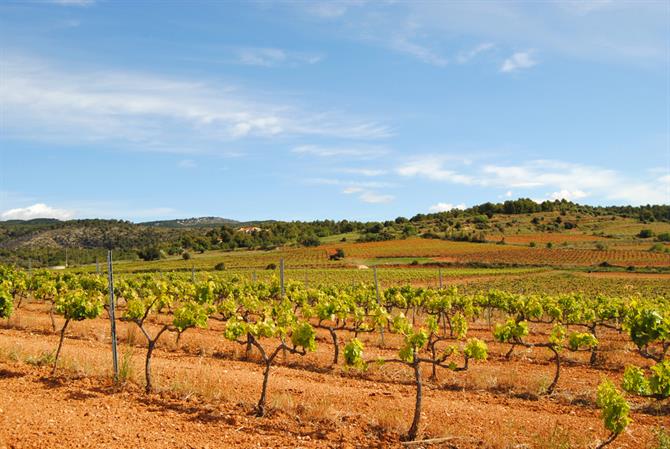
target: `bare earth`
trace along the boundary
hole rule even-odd
[[[110,354],[106,320],[101,319],[73,324],[64,348],[64,366],[54,378],[47,366],[38,366],[41,353],[54,350],[58,337],[51,333],[48,317],[39,304],[27,304],[0,331],[0,448],[103,448],[350,447],[400,447],[400,435],[408,429],[414,402],[414,391],[410,370],[400,366],[372,366],[365,374],[331,366],[332,348],[325,334],[320,337],[318,351],[303,358],[290,357],[274,368],[270,380],[269,403],[273,410],[267,418],[255,418],[250,414],[260,392],[261,368],[254,360],[243,361],[243,350],[221,338],[221,323],[213,323],[212,329],[188,331],[177,349],[172,334],[158,345],[153,366],[160,392],[147,396],[142,392],[143,354],[141,337],[126,323],[120,324],[122,360],[127,362],[129,382],[116,388],[109,379]],[[473,365],[467,373],[440,372],[438,382],[425,382],[422,438],[452,437],[448,443],[431,447],[484,448],[541,448],[560,447],[561,442],[570,442],[573,447],[587,447],[606,436],[594,400],[597,383],[605,375],[619,382],[625,363],[645,363],[624,345],[625,339],[613,333],[604,340],[606,368],[592,368],[586,365],[587,354],[567,354],[557,392],[553,397],[538,396],[539,389],[554,373],[547,352],[519,350],[510,362],[501,357],[506,348],[492,343],[489,329],[481,322],[469,334],[488,340],[491,360]],[[634,403],[633,424],[612,446],[620,448],[652,448],[655,440],[653,431],[661,425],[669,425],[667,404]],[[366,335],[366,359],[394,353],[377,347],[378,336]]]

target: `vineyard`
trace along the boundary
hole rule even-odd
[[[97,444],[123,442],[157,448],[171,443],[204,448],[207,436],[219,431],[230,445],[253,446],[260,441],[291,447],[385,447],[418,440],[431,440],[446,447],[603,447],[609,444],[625,448],[654,447],[667,435],[670,389],[670,313],[667,280],[594,279],[585,274],[503,269],[480,276],[471,272],[460,286],[444,271],[443,285],[410,286],[402,277],[387,283],[375,283],[375,277],[388,277],[388,271],[357,270],[368,276],[336,283],[325,274],[306,282],[282,272],[285,282],[265,270],[261,276],[228,272],[121,274],[114,281],[115,308],[109,308],[108,279],[103,275],[37,270],[29,272],[4,266],[0,272],[0,315],[3,319],[0,343],[1,377],[7,391],[41,401],[40,384],[85,414],[77,419],[90,423],[88,404],[97,416],[118,416],[135,435],[112,433],[92,437]],[[23,434],[0,433],[0,442],[11,448],[76,438],[73,434],[62,435],[48,423],[71,430],[69,417],[55,416]],[[7,421],[16,413],[30,413],[31,403],[14,406],[4,398],[0,404]],[[119,356],[117,373],[112,367],[110,319],[114,314]],[[129,402],[137,419],[135,424],[121,405]],[[180,425],[181,432],[164,426]]]

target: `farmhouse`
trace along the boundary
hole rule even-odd
[[[260,232],[262,229],[258,227],[252,226],[246,226],[244,227],[240,227],[238,230],[238,232],[243,232],[249,234],[256,232]]]

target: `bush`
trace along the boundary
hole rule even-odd
[[[182,256],[183,260],[189,260],[191,259],[191,255],[190,253],[185,251],[185,252],[182,253]]]
[[[311,247],[319,246],[320,244],[320,240],[317,236],[313,235],[311,236],[306,236],[302,238],[299,242],[302,246]]]
[[[138,251],[138,255],[142,260],[147,261],[159,260],[161,256],[161,252],[158,247],[152,246],[154,247],[148,247]]]
[[[650,229],[642,229],[638,234],[637,236],[640,238],[649,238],[654,236],[654,234],[652,230]]]
[[[670,233],[666,232],[667,233],[662,233],[657,236],[657,240],[661,242],[670,242]]]
[[[266,270],[275,270],[277,267],[278,266],[274,263],[271,263],[266,266]]]
[[[553,248],[553,244],[552,242],[549,242],[546,244],[546,248],[550,249]]]
[[[225,263],[223,262],[218,262],[214,267],[215,270],[217,271],[221,271],[225,270]]]
[[[536,247],[536,242],[531,241],[529,244],[530,247]]]
[[[344,258],[346,256],[343,250],[344,249],[338,248],[335,253],[330,255],[329,258],[331,260],[340,260]]]

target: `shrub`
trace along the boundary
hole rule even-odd
[[[271,263],[266,266],[266,270],[275,270],[277,267],[278,266],[274,263]]]
[[[310,247],[320,246],[320,241],[318,237],[313,235],[311,236],[306,236],[301,239],[299,243],[303,246]]]
[[[183,260],[189,260],[191,259],[191,255],[190,253],[185,251],[185,252],[182,253],[182,256]]]
[[[336,249],[335,253],[330,255],[329,258],[331,260],[340,260],[344,258],[345,256],[344,250],[340,248],[339,248],[337,249]]]
[[[658,241],[663,242],[670,242],[670,233],[668,232],[664,233],[658,234],[657,239]]]
[[[652,230],[650,229],[642,229],[638,234],[637,236],[640,238],[649,238],[654,236],[654,234]]]
[[[532,241],[529,243],[530,248],[531,247],[536,247],[536,242]]]
[[[143,249],[138,251],[138,255],[142,260],[147,261],[159,260],[161,256],[161,253],[159,248],[155,246],[147,247]]]
[[[225,270],[225,263],[223,262],[218,262],[214,267],[215,270],[217,271],[221,271]]]

